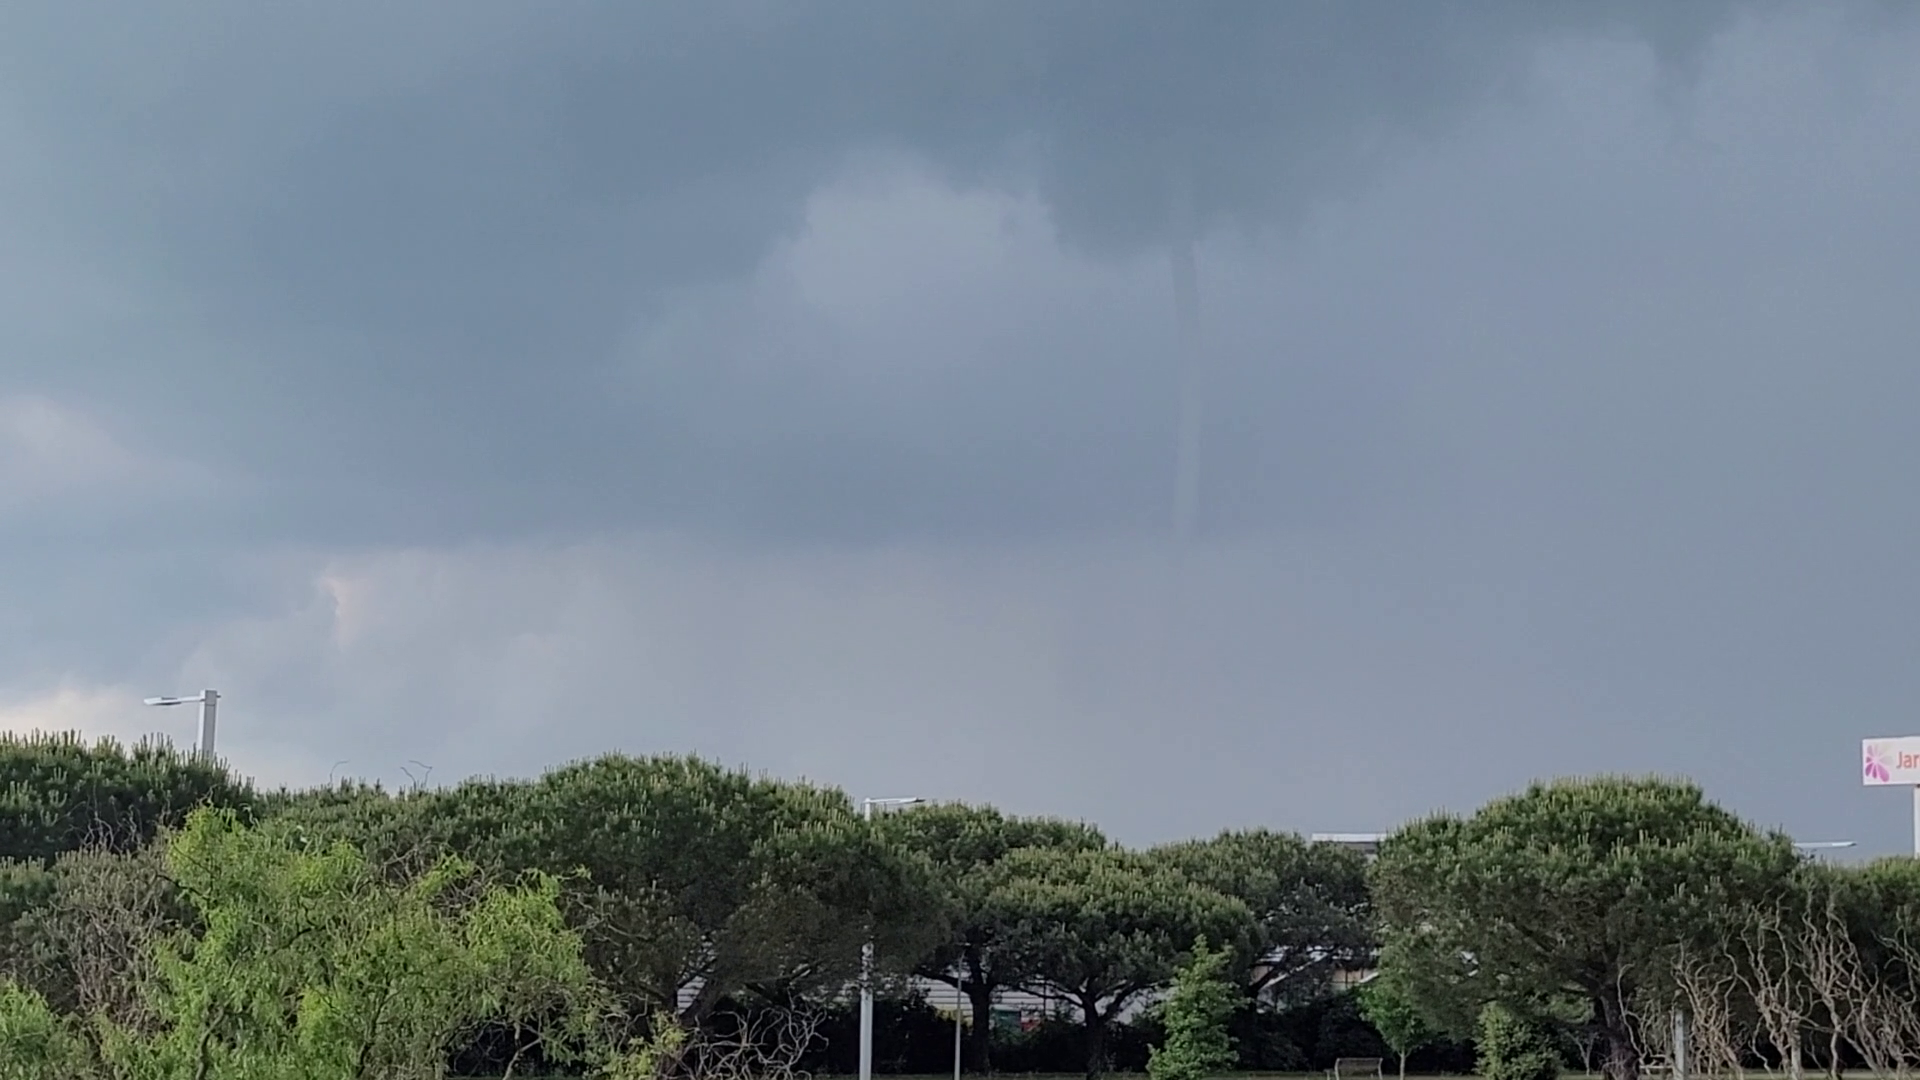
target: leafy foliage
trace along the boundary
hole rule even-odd
[[[1244,903],[1189,880],[1157,859],[1111,847],[1091,850],[1025,849],[1013,852],[999,864],[992,901],[1018,967],[1028,973],[1029,986],[1064,997],[1079,1007],[1087,1032],[1088,1076],[1097,1076],[1106,1069],[1105,1038],[1110,1022],[1144,993],[1169,982],[1200,939],[1240,944],[1252,919]]]
[[[1021,968],[1022,958],[1011,948],[1005,908],[993,902],[999,864],[1012,853],[1029,849],[1073,851],[1099,850],[1108,846],[1106,839],[1092,826],[1055,820],[1012,818],[990,807],[943,803],[881,818],[883,834],[902,851],[919,853],[931,863],[938,896],[941,933],[914,970],[924,977],[955,985],[969,1000],[972,1016],[970,1068],[981,1073],[990,1070],[991,1010],[995,993],[1022,985],[1034,974]]]
[[[469,865],[450,859],[403,888],[383,882],[365,858],[344,843],[301,852],[273,835],[247,830],[231,812],[199,811],[167,847],[166,863],[204,928],[198,936],[179,935],[158,944],[148,995],[155,1024],[148,1030],[102,1018],[102,1056],[121,1075],[146,1078],[337,1080],[344,1077],[438,1077],[455,1042],[490,1020],[538,1031],[550,1057],[585,1046],[598,1015],[579,940],[564,924],[556,905],[557,882],[536,876],[510,886],[480,883]]]
[[[1361,1013],[1398,1058],[1400,1076],[1405,1077],[1407,1057],[1414,1051],[1433,1040],[1435,1035],[1407,991],[1392,973],[1384,973],[1356,990]]]
[[[1384,845],[1372,877],[1386,935],[1384,963],[1402,973],[1406,990],[1427,1017],[1456,1031],[1488,1002],[1530,1019],[1550,1018],[1571,998],[1590,1006],[1593,1025],[1607,1045],[1606,1071],[1617,1080],[1633,1080],[1640,1062],[1630,1014],[1631,1003],[1670,985],[1675,959],[1683,950],[1709,947],[1728,930],[1733,912],[1776,896],[1792,878],[1800,860],[1785,837],[1761,834],[1706,799],[1693,785],[1659,780],[1604,778],[1536,785],[1523,794],[1493,802],[1469,819],[1439,816],[1401,830]]]
[[[160,742],[144,741],[129,749],[110,739],[88,744],[73,734],[6,734],[0,734],[0,858],[50,864],[59,854],[91,846],[123,851],[136,849],[153,840],[162,829],[179,826],[193,809],[208,805],[250,813],[255,801],[251,788],[220,765],[203,762]]]
[[[776,1000],[843,985],[858,972],[860,945],[872,936],[882,970],[906,970],[940,939],[943,927],[926,913],[941,910],[928,862],[859,816],[843,792],[757,777],[690,758],[607,756],[550,771],[534,781],[474,780],[451,788],[392,797],[365,789],[287,807],[275,827],[319,840],[344,837],[364,845],[382,865],[410,869],[455,852],[496,873],[545,872],[562,881],[562,907],[585,940],[591,967],[635,1015],[669,1014],[695,1024],[724,999],[748,991]]]
[[[1561,1067],[1560,1059],[1548,1034],[1537,1024],[1496,1003],[1486,1006],[1481,1015],[1478,1034],[1479,1070],[1482,1080],[1557,1080]]]
[[[20,1061],[89,1052],[127,1077],[433,1075],[456,1049],[464,1062],[523,1069],[573,1056],[636,1075],[837,1059],[855,1023],[843,997],[872,939],[885,977],[914,972],[961,990],[974,1021],[971,1062],[986,1070],[999,990],[1035,990],[1077,1011],[1003,1041],[1006,1060],[1030,1064],[1082,1051],[1089,1074],[1116,1061],[1188,1080],[1219,1068],[1234,1031],[1255,1060],[1292,1069],[1333,1056],[1406,1055],[1440,1035],[1487,1041],[1488,1068],[1535,1080],[1559,1060],[1548,1038],[1570,1032],[1620,1080],[1638,1072],[1638,1017],[1695,999],[1727,1048],[1817,1042],[1831,1067],[1846,1057],[1896,1071],[1910,1064],[1905,1032],[1920,1033],[1920,863],[1901,859],[1845,872],[1802,863],[1783,838],[1754,831],[1684,784],[1614,778],[1540,785],[1467,818],[1437,817],[1396,833],[1370,873],[1352,852],[1263,829],[1134,853],[1083,824],[1009,817],[987,807],[937,805],[863,821],[844,792],[756,776],[688,758],[603,756],[523,780],[484,780],[396,794],[354,783],[258,796],[226,774],[164,749],[40,737],[0,744],[0,981],[0,1032]],[[892,1053],[929,1061],[950,1052],[952,1028],[923,1003],[906,1002]],[[1327,997],[1333,971],[1377,962],[1384,974],[1358,994]],[[1119,1017],[1172,984],[1171,998],[1132,1028]]]
[[[36,861],[0,861],[0,977],[25,981],[31,979],[44,963],[44,943],[34,923],[34,916],[47,908],[54,894],[56,879],[52,870]]]
[[[1188,963],[1179,971],[1161,1015],[1167,1032],[1165,1041],[1151,1051],[1147,1070],[1151,1080],[1205,1080],[1233,1066],[1236,1058],[1227,1025],[1239,1003],[1239,992],[1227,975],[1230,953],[1209,949],[1202,938]]]
[[[192,926],[193,912],[170,875],[157,844],[133,851],[87,850],[62,854],[51,869],[52,894],[16,925],[30,949],[27,970],[34,984],[56,1008],[83,1016],[108,1018],[121,1023],[141,1023],[148,1015],[140,990],[151,971],[156,944]]]
[[[85,1043],[72,1029],[69,1020],[55,1012],[39,994],[9,979],[0,979],[0,1080],[73,1080],[84,1075],[88,1067],[88,1056]]]
[[[1373,954],[1372,914],[1364,860],[1358,853],[1336,845],[1310,843],[1295,834],[1256,829],[1219,834],[1216,838],[1166,846],[1154,852],[1187,877],[1246,904],[1252,915],[1251,931],[1238,958],[1237,970],[1248,973],[1242,985],[1249,996],[1287,1002],[1309,1000],[1328,992],[1334,971],[1363,964]]]

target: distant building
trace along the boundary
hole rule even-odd
[[[1318,833],[1310,835],[1310,841],[1314,843],[1322,843],[1350,848],[1369,858],[1376,856],[1380,845],[1387,837],[1387,833]]]
[[[1345,847],[1356,851],[1369,860],[1377,857],[1381,843],[1387,838],[1388,833],[1368,832],[1348,833],[1317,833],[1310,836],[1309,841]],[[1372,980],[1378,973],[1375,967],[1369,965],[1363,967],[1343,968],[1332,973],[1330,989],[1337,994],[1352,990]]]

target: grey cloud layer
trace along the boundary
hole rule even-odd
[[[1010,338],[1003,352],[1048,351],[1038,363],[983,364],[960,381],[915,388],[955,423],[917,458],[889,460],[890,433],[839,407],[834,381],[802,370],[779,397],[741,389],[720,365],[667,364],[638,391],[617,379],[619,345],[635,322],[671,316],[673,290],[737,278],[803,226],[807,197],[863,150],[907,152],[958,184],[1035,189],[1067,248],[1118,256],[1150,250],[1164,234],[1170,177],[1190,171],[1204,223],[1295,226],[1316,197],[1352,189],[1426,139],[1440,139],[1525,71],[1533,45],[1577,32],[1647,40],[1668,67],[1686,68],[1735,7],[1693,5],[1235,3],[1188,10],[1148,4],[747,4],[571,5],[563,17],[519,5],[342,5],[300,11],[210,4],[189,15],[47,7],[9,19],[3,83],[21,149],[10,190],[41,242],[140,295],[74,325],[42,328],[27,355],[35,381],[74,388],[135,415],[154,406],[218,415],[217,423],[167,432],[207,457],[247,461],[272,481],[273,519],[370,538],[488,534],[531,519],[571,525],[650,524],[860,536],[976,529],[1048,532],[1071,520],[1134,527],[1160,520],[1167,377],[1157,329],[1125,349]],[[973,454],[966,432],[995,425],[1037,440],[1074,410],[1104,416],[1099,456],[1129,479],[1087,506],[1084,459],[1040,460],[1015,438],[1004,453]],[[715,412],[785,436],[743,444],[711,434]],[[863,495],[861,512],[820,512],[842,499],[824,475]]]
[[[559,21],[522,4],[321,6],[299,15],[243,4],[105,21],[71,4],[0,23],[0,310],[11,336],[0,348],[0,686],[72,715],[145,693],[219,684],[231,696],[233,753],[298,769],[513,771],[606,747],[687,749],[884,794],[894,785],[1100,819],[1138,839],[1251,823],[1377,827],[1437,804],[1465,805],[1545,771],[1687,770],[1765,820],[1888,844],[1901,814],[1851,795],[1853,739],[1903,725],[1920,607],[1912,425],[1920,111],[1914,28],[1897,6],[1490,4],[1019,5],[576,5]],[[1210,372],[1202,541],[1181,567],[1160,546],[1172,484],[1172,308],[1163,238],[1167,182],[1184,162],[1207,223],[1200,275]],[[47,431],[163,470],[48,470]]]

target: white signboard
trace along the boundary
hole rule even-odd
[[[1863,741],[1863,783],[1868,786],[1906,785],[1920,787],[1920,736],[1867,739]]]

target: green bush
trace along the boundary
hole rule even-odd
[[[1227,1026],[1239,1002],[1238,990],[1226,977],[1227,952],[1209,950],[1203,937],[1198,944],[1191,960],[1178,974],[1161,1015],[1167,1032],[1165,1041],[1151,1050],[1147,1069],[1150,1080],[1206,1080],[1234,1066],[1236,1058]]]
[[[90,744],[74,734],[0,734],[0,858],[50,865],[59,854],[85,848],[124,851],[140,849],[166,829],[181,827],[190,812],[205,805],[234,809],[250,819],[256,799],[249,783],[219,764],[206,762],[157,741],[143,741],[127,748],[108,738]]]
[[[1549,1035],[1538,1026],[1501,1005],[1493,1003],[1481,1011],[1478,1027],[1479,1071],[1484,1080],[1557,1080],[1561,1070],[1561,1059]]]
[[[71,1080],[84,1075],[87,1068],[86,1047],[64,1019],[56,1014],[39,994],[11,980],[0,980],[0,1080]]]

